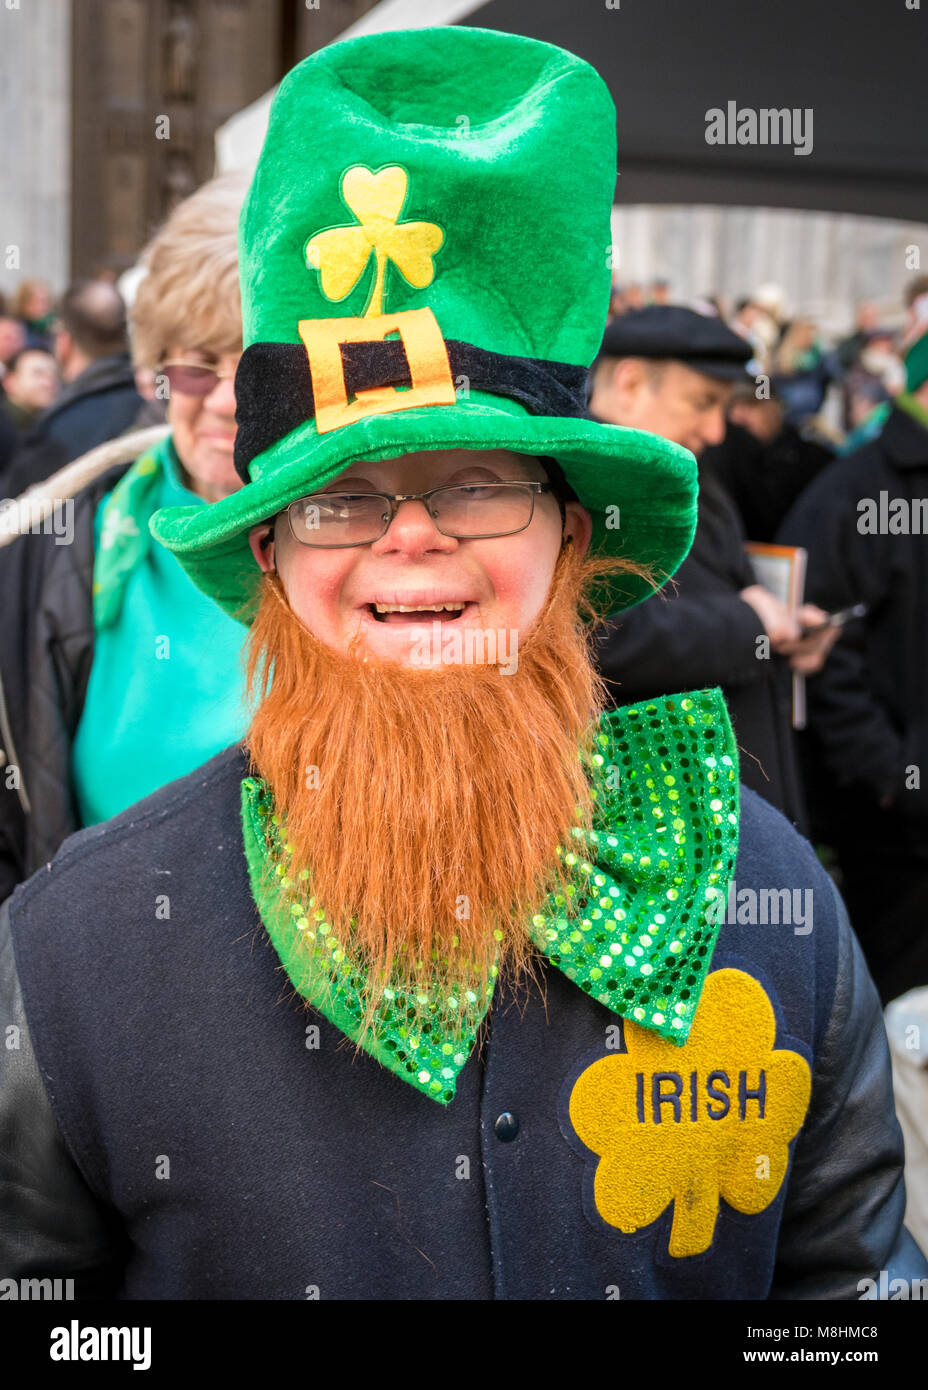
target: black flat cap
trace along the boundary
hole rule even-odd
[[[634,357],[676,360],[711,377],[723,380],[743,380],[748,375],[747,364],[754,353],[751,344],[730,329],[720,318],[703,315],[682,306],[653,305],[618,316],[607,325],[599,356]]]

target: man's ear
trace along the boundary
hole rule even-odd
[[[589,409],[596,417],[605,418],[605,412],[612,386],[612,380],[617,363],[614,358],[604,357],[594,367],[590,390]]]
[[[651,380],[647,362],[639,358],[622,358],[616,362],[613,377],[613,388],[615,395],[625,403],[631,404],[635,402],[643,389]]]
[[[588,549],[592,536],[592,519],[589,511],[578,502],[570,500],[564,503],[565,517],[564,538],[572,540],[580,556],[584,555]]]
[[[624,357],[606,359],[600,368],[590,405],[591,412],[598,417],[612,423],[624,423],[627,416],[635,411],[642,387],[647,379],[645,365],[641,359]]]
[[[276,571],[274,534],[274,523],[265,523],[253,528],[249,534],[249,544],[253,555],[260,569],[266,573],[272,573]]]

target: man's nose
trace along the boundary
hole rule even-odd
[[[375,553],[388,553],[392,551],[401,551],[411,554],[418,554],[430,551],[449,551],[459,543],[454,539],[446,536],[439,531],[424,502],[420,500],[407,500],[397,504],[393,519],[385,535],[372,545]]]
[[[720,444],[724,439],[726,431],[726,418],[723,409],[719,406],[708,412],[702,423],[701,434],[706,447]]]

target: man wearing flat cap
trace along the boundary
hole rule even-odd
[[[599,664],[617,704],[658,696],[680,687],[722,686],[742,754],[742,780],[802,826],[804,810],[790,722],[790,669],[808,673],[820,668],[833,637],[800,637],[800,628],[823,622],[825,615],[809,604],[795,614],[756,581],[743,546],[745,538],[736,509],[722,486],[707,470],[700,468],[698,523],[692,550],[676,574],[676,583],[612,622],[599,644]],[[726,407],[736,383],[749,382],[750,345],[719,320],[680,306],[653,305],[610,322],[592,376],[591,412],[605,422],[652,431],[688,448],[698,459],[726,436]]]

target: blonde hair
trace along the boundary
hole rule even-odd
[[[798,358],[800,353],[814,344],[803,346],[803,340],[811,330],[814,340],[815,326],[811,319],[796,318],[786,329],[773,355],[773,368],[778,372],[788,374],[798,370]]]
[[[51,292],[46,280],[32,277],[21,280],[14,295],[12,306],[12,314],[25,321],[29,300],[36,291],[44,291],[48,298],[50,307],[52,300]]]
[[[132,356],[135,367],[155,368],[171,347],[199,348],[220,355],[241,350],[242,327],[237,245],[238,218],[250,177],[240,170],[215,177],[178,205],[142,251],[139,262],[146,272],[139,285],[130,314]]]

